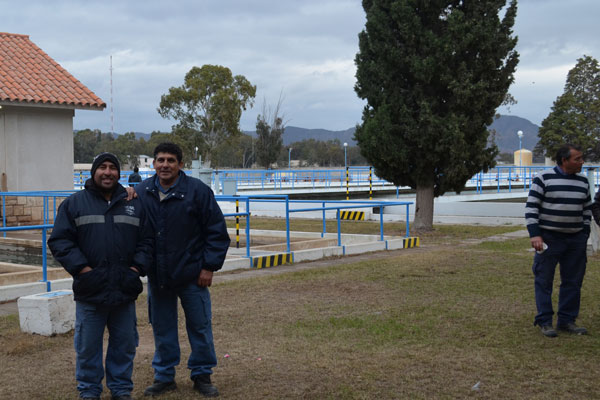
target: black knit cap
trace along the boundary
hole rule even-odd
[[[108,161],[112,162],[117,168],[119,176],[120,176],[120,164],[118,158],[113,154],[108,152],[104,152],[97,155],[94,159],[92,164],[91,173],[91,177],[93,178],[96,170],[103,162]]]

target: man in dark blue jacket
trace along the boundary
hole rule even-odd
[[[211,189],[199,180],[188,176],[183,171],[182,152],[178,145],[163,142],[154,149],[154,167],[157,173],[136,186],[136,192],[143,203],[155,231],[155,257],[153,267],[148,271],[149,283],[149,313],[155,340],[155,353],[152,365],[155,371],[153,384],[143,393],[147,396],[154,396],[176,389],[175,378],[175,367],[180,361],[180,351],[178,339],[177,302],[179,297],[185,314],[188,337],[191,347],[191,353],[188,363],[195,390],[207,397],[218,397],[218,391],[211,381],[212,370],[217,364],[211,324],[211,302],[208,288],[212,282],[213,273],[222,267],[230,242],[224,218]]]
[[[119,184],[120,168],[118,159],[112,153],[102,153],[95,158],[91,170],[91,178],[86,181],[85,189],[70,196],[60,205],[48,244],[55,258],[73,277],[73,290],[76,303],[76,321],[74,341],[76,353],[76,372],[77,388],[81,398],[99,399],[102,391],[103,367],[103,334],[106,326],[109,332],[109,339],[106,357],[106,384],[114,399],[131,399],[133,362],[138,342],[136,323],[135,301],[143,287],[140,278],[151,264],[153,239],[151,228],[147,223],[141,202],[137,199],[126,201],[126,190]]]

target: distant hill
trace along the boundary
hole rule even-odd
[[[539,127],[526,119],[515,116],[502,115],[492,123],[489,128],[496,130],[496,143],[501,153],[511,153],[519,149],[519,141],[517,133],[520,129],[524,132],[522,143],[523,149],[533,150],[539,139],[537,135]],[[354,126],[345,130],[335,131],[323,129],[310,129],[292,126],[286,126],[283,137],[283,145],[288,146],[292,143],[310,139],[325,141],[338,139],[342,143],[346,142],[351,146],[358,145],[353,138],[355,130]],[[136,138],[143,137],[147,142],[151,135],[146,133],[135,132]],[[256,137],[255,131],[246,131],[243,133]]]
[[[539,126],[532,123],[528,120],[521,117],[502,115],[492,123],[489,128],[496,130],[496,143],[501,153],[512,153],[515,151],[519,150],[519,139],[517,133],[519,130],[523,131],[522,144],[522,148],[532,151],[539,140],[538,135]]]
[[[286,146],[292,143],[310,139],[313,139],[322,141],[326,141],[338,139],[342,143],[346,142],[351,146],[355,146],[356,142],[353,138],[355,130],[354,127],[341,131],[334,131],[323,129],[309,129],[291,126],[286,126],[283,136],[283,142]]]

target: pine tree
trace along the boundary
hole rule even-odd
[[[590,160],[600,160],[600,67],[597,60],[589,56],[584,56],[577,60],[576,66],[569,71],[563,94],[556,99],[550,113],[543,121],[538,133],[540,140],[539,144],[544,150],[547,156],[553,157],[560,146],[565,143],[569,143],[581,146],[585,157]]]
[[[505,98],[518,62],[518,53],[514,50],[517,40],[512,33],[517,7],[515,0],[506,7],[506,0],[454,1],[432,0],[362,0],[367,20],[365,28],[359,35],[359,52],[356,57],[357,79],[355,90],[360,98],[368,100],[363,112],[362,124],[358,126],[355,135],[362,153],[375,168],[377,175],[400,186],[409,186],[417,191],[415,227],[424,230],[431,229],[433,220],[433,198],[451,190],[459,192],[476,172],[493,167],[496,147],[487,148],[488,126],[492,121],[495,111]]]

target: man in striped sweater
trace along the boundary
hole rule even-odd
[[[535,294],[537,309],[534,325],[540,326],[542,333],[548,337],[556,337],[557,333],[552,324],[553,311],[551,298],[556,264],[560,264],[561,285],[559,293],[557,330],[582,335],[587,333],[586,329],[574,324],[579,312],[581,288],[586,267],[586,249],[592,215],[588,179],[580,173],[584,162],[581,149],[573,145],[565,144],[557,151],[556,158],[557,166],[552,169],[540,172],[533,180],[527,200],[525,217],[532,247],[536,250],[533,266]]]

